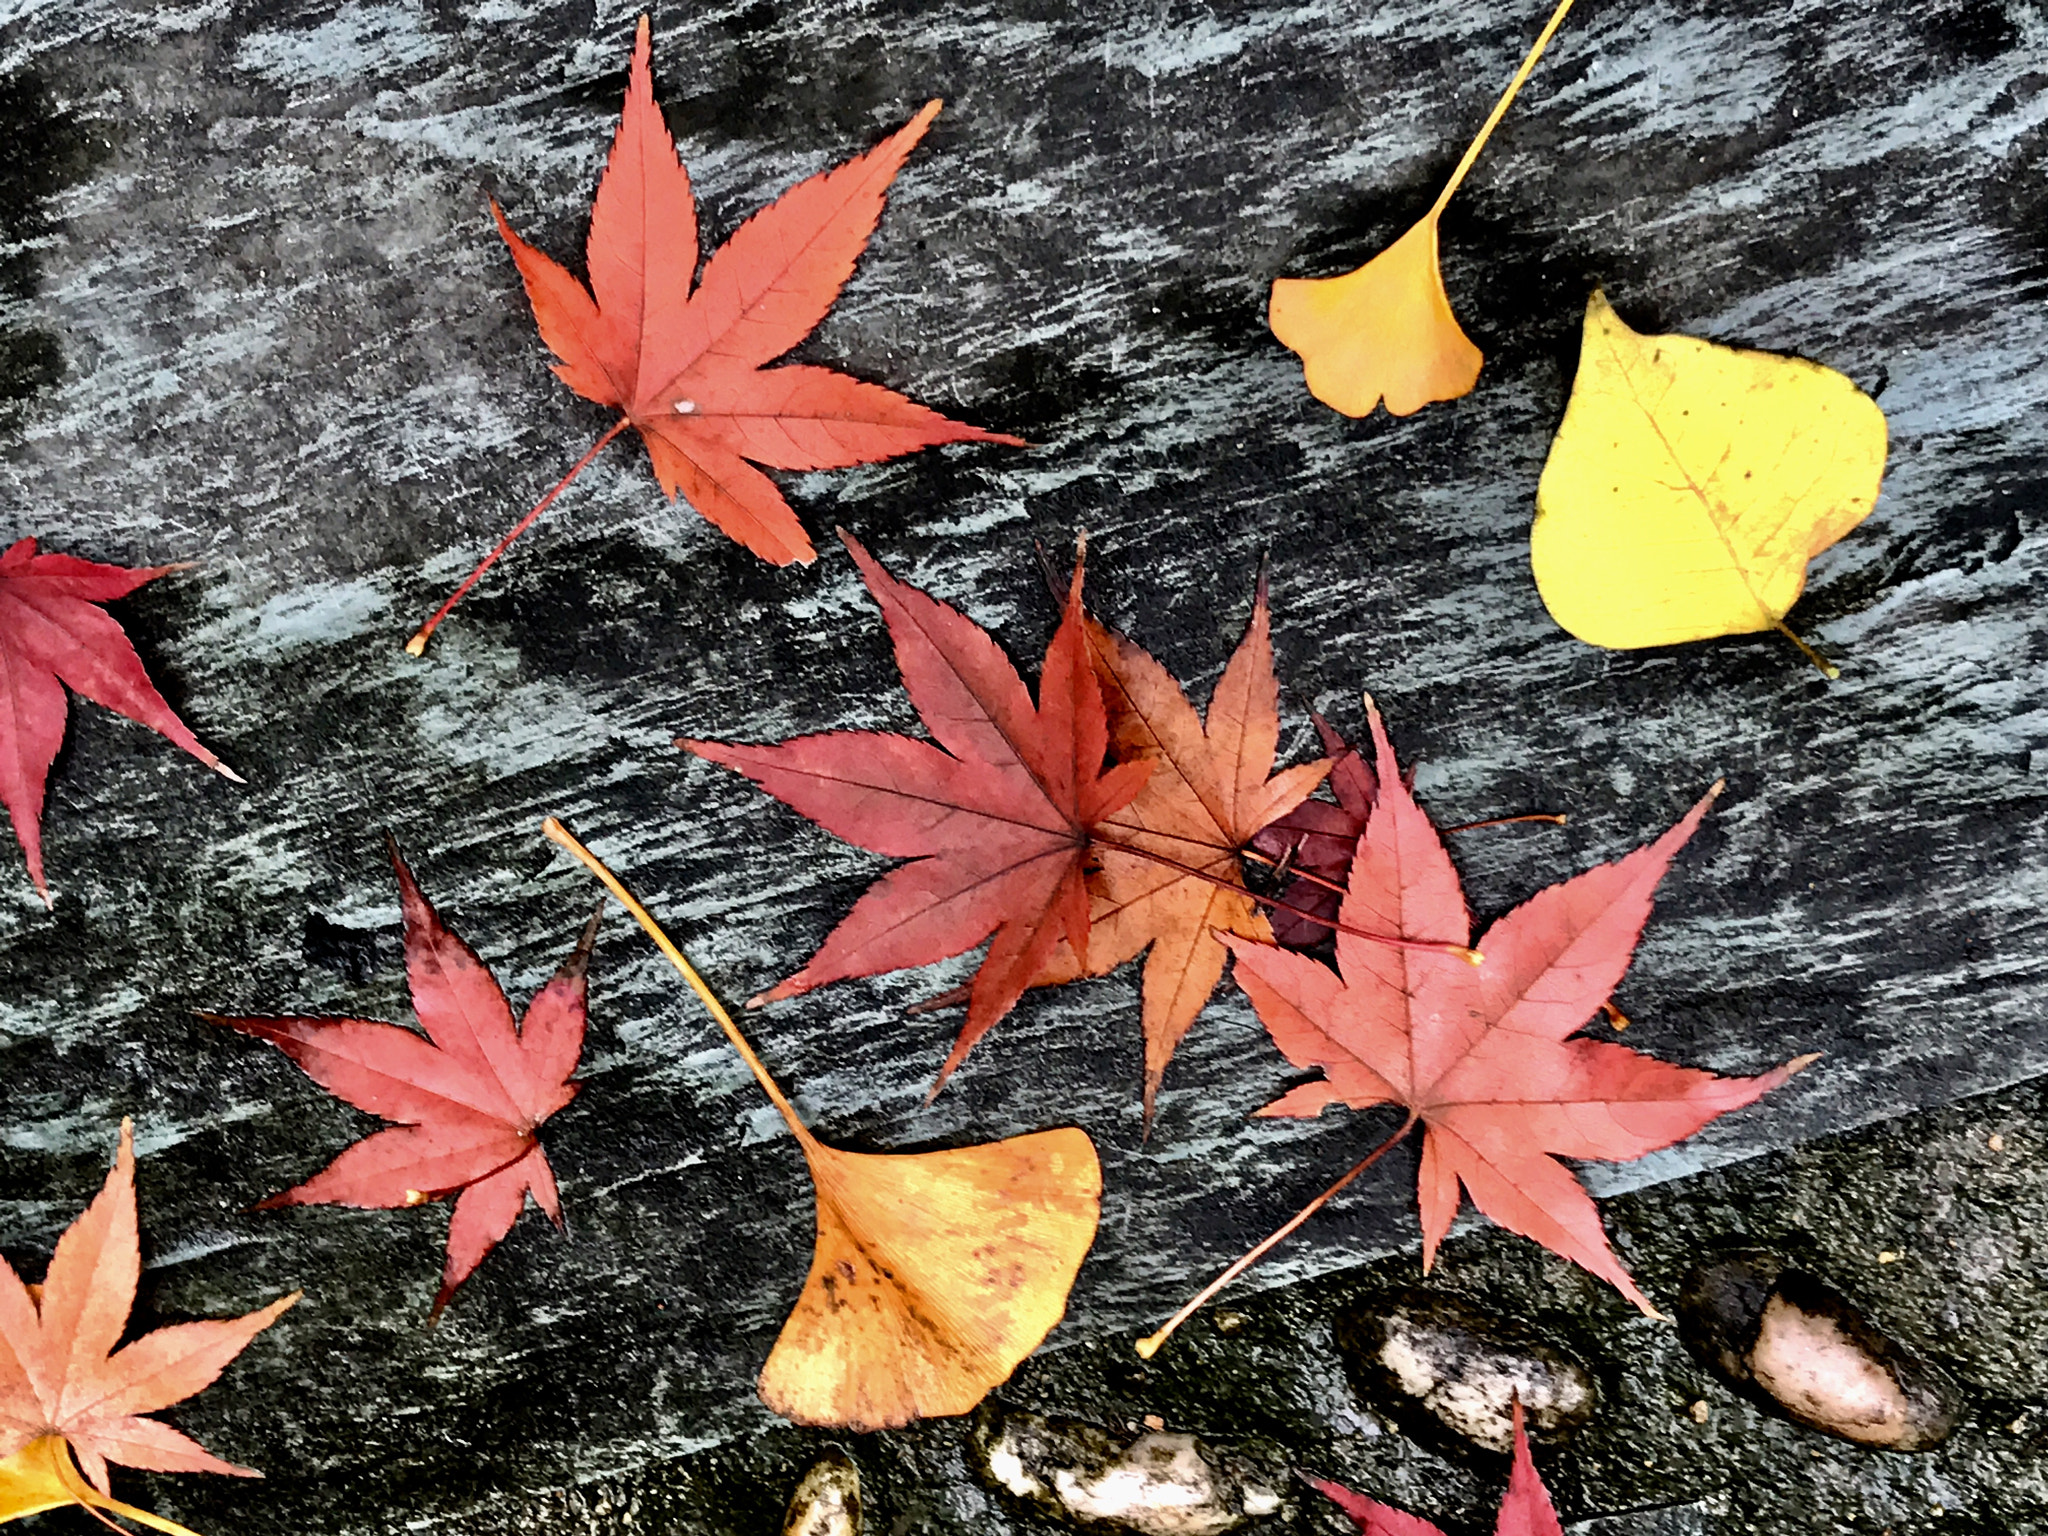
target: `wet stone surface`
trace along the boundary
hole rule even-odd
[[[1480,920],[1660,830],[1718,776],[1730,789],[1674,872],[1618,1001],[1639,1049],[1731,1073],[1824,1052],[1798,1080],[1669,1154],[1588,1172],[1626,1259],[1667,1311],[1700,1258],[1739,1242],[1827,1276],[1957,1385],[1959,1427],[1928,1454],[1883,1456],[1767,1416],[1705,1376],[1670,1329],[1483,1225],[1453,1235],[1431,1287],[1503,1318],[1568,1318],[1602,1391],[1595,1418],[1544,1467],[1573,1519],[1717,1530],[2024,1530],[2042,1492],[2040,1108],[2030,1084],[2048,1063],[2048,20],[2033,0],[1585,0],[1443,224],[1449,288],[1488,365],[1476,394],[1409,419],[1345,422],[1314,402],[1261,322],[1267,282],[1355,265],[1423,211],[1539,19],[1465,0],[715,1],[654,11],[656,85],[702,197],[707,248],[778,190],[948,98],[836,312],[800,351],[1039,446],[957,449],[785,484],[814,536],[845,523],[898,572],[967,609],[1017,655],[1038,655],[1056,618],[1032,551],[1090,531],[1092,600],[1205,697],[1269,554],[1289,754],[1311,756],[1310,705],[1355,737],[1369,686],[1440,822],[1562,810],[1571,824],[1462,835],[1453,850]],[[635,7],[564,1],[17,1],[0,15],[0,530],[102,560],[195,562],[119,609],[167,697],[250,783],[238,790],[103,710],[80,708],[49,788],[50,913],[0,847],[0,1249],[32,1271],[101,1178],[119,1116],[136,1116],[146,1254],[142,1322],[236,1313],[303,1285],[308,1299],[175,1422],[267,1480],[133,1479],[123,1489],[202,1530],[771,1532],[831,1438],[777,1423],[751,1389],[808,1261],[812,1213],[798,1155],[734,1060],[644,941],[608,917],[596,949],[583,1092],[546,1130],[572,1231],[528,1217],[430,1332],[443,1211],[246,1210],[316,1169],[368,1126],[274,1056],[197,1022],[194,1010],[406,1017],[382,829],[395,832],[442,912],[522,998],[550,974],[595,894],[536,834],[558,813],[639,889],[726,997],[747,997],[793,969],[881,867],[669,742],[909,726],[884,637],[843,555],[775,573],[659,497],[638,448],[609,449],[415,662],[402,638],[607,424],[552,377],[484,199],[572,264],[620,92]],[[1498,1483],[1386,1425],[1352,1393],[1331,1335],[1343,1308],[1414,1283],[1413,1151],[1392,1158],[1230,1298],[1238,1332],[1200,1323],[1142,1369],[1126,1346],[1386,1131],[1373,1116],[1247,1123],[1291,1075],[1227,987],[1184,1042],[1143,1139],[1136,971],[1025,1000],[929,1109],[923,1096],[958,1020],[903,1010],[965,977],[959,966],[831,988],[749,1016],[763,1055],[828,1141],[861,1149],[929,1148],[1078,1123],[1102,1151],[1105,1220],[1050,1350],[1005,1391],[1014,1409],[1259,1445],[1448,1522],[1487,1525]],[[1596,282],[1632,324],[1816,357],[1880,394],[1894,449],[1876,514],[1817,564],[1792,624],[1845,664],[1832,687],[1772,637],[1626,655],[1589,650],[1552,627],[1527,575],[1530,504]],[[854,1441],[873,1530],[984,1533],[1033,1529],[973,1474],[962,1423]]]
[[[1598,1401],[1597,1383],[1585,1366],[1523,1322],[1479,1310],[1448,1297],[1417,1291],[1367,1298],[1337,1319],[1333,1338],[1359,1395],[1421,1439],[1508,1456],[1512,1449],[1513,1403],[1522,1403],[1527,1431],[1537,1444],[1562,1444],[1594,1417]]]
[[[1953,1389],[1940,1373],[1884,1333],[1836,1288],[1765,1251],[1731,1255],[1695,1270],[1681,1289],[1678,1318],[1681,1335],[1697,1358],[1726,1383],[1798,1422],[1860,1444],[1907,1452],[1929,1449],[1952,1433],[1956,1416]]]
[[[1692,1357],[1674,1324],[1649,1319],[1521,1240],[1482,1228],[1453,1239],[1440,1259],[1435,1288],[1484,1315],[1575,1318],[1603,1394],[1600,1411],[1566,1447],[1537,1450],[1538,1464],[1572,1536],[2005,1535],[2038,1531],[2048,1504],[2048,1395],[2038,1366],[2048,1347],[2048,1087],[2033,1084],[1627,1195],[1605,1205],[1609,1227],[1647,1289],[1670,1309],[1705,1251],[1732,1241],[1801,1257],[1809,1271],[1856,1279],[1858,1295],[1881,1303],[1888,1334],[1942,1372],[1957,1390],[1957,1427],[1945,1442],[1919,1455],[1885,1453],[1804,1428],[1728,1389]],[[1412,1253],[1264,1295],[1232,1298],[1228,1313],[1192,1323],[1149,1363],[1137,1360],[1126,1336],[1035,1358],[1002,1395],[1006,1410],[1091,1418],[1127,1442],[1152,1418],[1223,1449],[1303,1468],[1434,1520],[1452,1533],[1491,1530],[1504,1473],[1498,1458],[1452,1455],[1409,1435],[1354,1392],[1333,1342],[1339,1321],[1369,1299],[1398,1293],[1416,1279]],[[718,1536],[773,1530],[783,1497],[829,1434],[789,1429],[524,1506],[476,1526],[493,1536],[534,1528],[592,1533],[616,1528],[595,1506],[635,1509],[642,1526]],[[977,1471],[973,1424],[950,1420],[845,1444],[862,1468],[870,1528],[933,1536],[1051,1536],[1074,1529],[991,1492]],[[1349,1524],[1297,1495],[1295,1518],[1248,1528],[1346,1534]]]
[[[1282,1512],[1288,1502],[1279,1490],[1285,1478],[1184,1432],[1166,1432],[1157,1416],[1136,1436],[1120,1436],[1097,1424],[994,1406],[978,1413],[972,1440],[976,1469],[987,1483],[1022,1508],[1065,1524],[1134,1533],[1138,1536],[1221,1536]]]
[[[782,1530],[782,1536],[863,1536],[864,1530],[858,1467],[849,1456],[835,1450],[823,1458],[807,1471],[792,1495]]]

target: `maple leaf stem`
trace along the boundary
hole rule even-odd
[[[1774,629],[1788,640],[1830,681],[1838,680],[1840,675],[1839,669],[1796,633],[1781,619],[1773,619]]]
[[[1445,827],[1440,829],[1443,834],[1458,833],[1524,823],[1537,823],[1563,826],[1568,824],[1568,818],[1565,814],[1545,813],[1530,813],[1526,814],[1493,818]]]
[[[1305,1206],[1297,1214],[1227,1268],[1154,1333],[1136,1342],[1136,1353],[1149,1360],[1174,1332],[1210,1299],[1272,1250],[1402,1141],[1420,1120],[1413,1110],[1393,1134]]]
[[[1449,955],[1475,965],[1482,963],[1483,957],[1479,951],[1465,946],[1436,941],[1417,941],[1358,929],[1336,919],[1323,917],[1279,898],[1260,895],[1250,891],[1240,884],[1134,845],[1102,838],[1098,835],[1095,840],[1099,846],[1156,863],[1188,877],[1204,881],[1264,906],[1283,911],[1349,936],[1397,948]]]
[[[1561,0],[1488,117],[1455,169],[1427,216],[1430,220],[1438,218],[1471,169],[1568,14],[1575,0]]]
[[[434,631],[458,602],[571,483],[630,423],[628,418],[621,416],[572,467],[498,543],[461,583],[442,605],[415,633],[404,646],[409,655],[422,656]]]
[[[1241,850],[1243,857],[1262,864],[1274,870],[1276,874],[1315,885],[1341,896],[1346,893],[1346,886],[1292,865],[1291,860],[1293,849],[1289,850],[1288,856],[1276,861],[1249,849]]]
[[[552,815],[541,823],[544,834],[584,864],[624,906],[707,1008],[808,1155],[818,1145],[718,998],[645,907],[630,893],[617,877]]]

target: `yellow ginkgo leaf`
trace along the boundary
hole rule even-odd
[[[77,1505],[91,1511],[117,1531],[122,1528],[104,1520],[105,1514],[115,1514],[169,1536],[197,1536],[186,1527],[103,1495],[86,1482],[73,1461],[72,1452],[61,1436],[47,1435],[35,1439],[11,1457],[0,1459],[0,1524],[67,1505]]]
[[[1278,279],[1272,284],[1268,322],[1276,338],[1303,358],[1306,385],[1317,399],[1351,417],[1367,417],[1383,399],[1391,415],[1410,415],[1430,403],[1460,398],[1475,387],[1484,356],[1463,332],[1451,308],[1439,266],[1438,227],[1443,212],[1568,13],[1574,0],[1561,1],[1427,214],[1394,244],[1355,271],[1328,279]]]
[[[1579,367],[1569,404],[1539,483],[1530,552],[1538,589],[1556,622],[1583,641],[1609,648],[1637,648],[1777,629],[1832,678],[1835,669],[1791,633],[1783,619],[1803,591],[1807,563],[1858,525],[1875,506],[1887,454],[1887,423],[1878,405],[1843,375],[1810,362],[1673,335],[1644,336],[1629,328],[1597,290],[1588,304]]]
[[[1061,1128],[958,1149],[899,1155],[851,1153],[810,1140],[803,1144],[817,1187],[817,1233],[811,1273],[758,1379],[760,1395],[772,1410],[798,1423],[871,1429],[968,1412],[1007,1378],[1061,1319],[1074,1277],[1094,1238],[1099,1214],[1100,1164],[1090,1139],[1079,1129]]]
[[[544,833],[586,865],[634,917],[706,1007],[789,1126],[816,1184],[816,1236],[809,1276],[758,1379],[759,1395],[772,1410],[798,1423],[869,1431],[970,1411],[1032,1352],[1063,1316],[1068,1295],[1098,1228],[1101,1187],[1100,1160],[1086,1132],[1066,1127],[950,1150],[903,1154],[856,1153],[828,1147],[809,1131],[709,986],[618,878],[554,818],[546,819]]]

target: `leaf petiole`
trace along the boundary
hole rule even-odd
[[[584,864],[626,908],[711,1014],[808,1154],[818,1145],[716,995],[647,910],[626,888],[623,883],[552,815],[541,823],[544,834]]]
[[[1210,1299],[1289,1236],[1403,1140],[1420,1120],[1413,1110],[1393,1134],[1299,1211],[1296,1215],[1227,1268],[1154,1333],[1136,1342],[1135,1349],[1140,1358],[1150,1359],[1175,1331]]]
[[[422,656],[434,631],[458,602],[501,557],[515,540],[523,534],[567,487],[631,422],[622,415],[572,467],[499,542],[472,571],[441,606],[406,643],[405,650],[414,657]]]
[[[1804,640],[1781,619],[1772,619],[1773,628],[1796,647],[1806,659],[1810,662],[1830,681],[1838,680],[1840,676],[1839,668],[1819,653],[1814,647]]]
[[[1561,0],[1488,117],[1456,167],[1426,217],[1433,220],[1439,217],[1470,171],[1571,9],[1575,0]]]

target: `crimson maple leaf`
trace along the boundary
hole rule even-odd
[[[1281,868],[1298,872],[1283,890],[1270,922],[1274,941],[1288,948],[1312,948],[1329,939],[1358,840],[1370,817],[1378,792],[1376,775],[1364,759],[1320,713],[1310,715],[1330,762],[1328,781],[1337,803],[1307,798],[1259,832],[1250,845],[1259,856]]]
[[[1459,1208],[1461,1185],[1485,1215],[1587,1269],[1655,1316],[1607,1242],[1595,1204],[1559,1157],[1622,1161],[1670,1145],[1780,1084],[1817,1057],[1803,1056],[1759,1077],[1729,1078],[1661,1062],[1614,1043],[1572,1037],[1599,1009],[1625,973],[1663,873],[1721,792],[1718,784],[1658,841],[1537,894],[1494,924],[1476,946],[1480,963],[1468,964],[1429,947],[1470,945],[1470,921],[1459,880],[1435,827],[1402,781],[1380,716],[1368,705],[1379,789],[1338,915],[1337,972],[1309,956],[1227,935],[1238,983],[1288,1060],[1323,1072],[1256,1113],[1263,1116],[1313,1117],[1337,1102],[1361,1109],[1392,1103],[1409,1113],[1394,1135],[1140,1347],[1148,1355],[1200,1303],[1339,1192],[1420,1122],[1426,1129],[1418,1179],[1424,1267],[1427,1271]],[[1403,947],[1365,941],[1361,931],[1398,937]]]
[[[518,1026],[494,977],[465,942],[446,927],[418,888],[394,843],[390,851],[401,894],[406,962],[412,1002],[427,1038],[393,1023],[337,1018],[202,1017],[275,1044],[321,1086],[352,1105],[394,1123],[352,1145],[314,1178],[259,1203],[258,1209],[319,1203],[374,1208],[410,1207],[455,1194],[443,1276],[431,1313],[437,1318],[456,1290],[509,1231],[530,1195],[559,1229],[563,1221],[555,1178],[535,1132],[573,1099],[586,1022],[587,970],[598,919],[593,915],[572,954],[531,1002]]]
[[[629,425],[641,434],[660,484],[672,501],[678,494],[729,536],[777,566],[814,559],[812,542],[772,480],[754,465],[787,470],[842,468],[894,458],[928,446],[969,441],[1024,446],[1021,439],[960,423],[885,388],[813,364],[766,366],[804,340],[834,304],[884,210],[886,190],[942,106],[931,100],[907,125],[861,156],[800,183],[744,223],[709,260],[699,282],[697,216],[691,185],[652,93],[649,22],[638,25],[623,113],[594,202],[586,252],[590,287],[516,234],[494,200],[493,213],[521,274],[542,337],[559,361],[553,370],[577,394],[622,413],[619,420],[489,555],[407,645],[415,656],[452,606],[598,452]]]
[[[300,1298],[296,1292],[239,1319],[199,1321],[163,1327],[121,1346],[140,1275],[132,1123],[122,1121],[116,1162],[100,1193],[60,1238],[41,1287],[27,1286],[4,1258],[0,1258],[0,1523],[68,1503],[124,1515],[177,1536],[190,1536],[183,1528],[110,1499],[109,1463],[160,1472],[208,1472],[253,1478],[262,1474],[221,1460],[169,1424],[146,1416],[202,1391],[264,1330]]]
[[[62,742],[69,710],[65,687],[155,730],[236,784],[243,780],[203,746],[158,693],[117,620],[97,606],[126,596],[145,584],[182,566],[124,568],[54,553],[38,554],[36,538],[21,539],[0,554],[0,803],[5,803],[37,893],[50,905],[41,846],[41,822],[47,775]]]
[[[934,963],[994,938],[970,988],[968,1017],[931,1090],[935,1094],[983,1034],[1007,1013],[1065,938],[1086,968],[1091,910],[1084,870],[1095,828],[1136,796],[1153,766],[1144,760],[1104,769],[1109,728],[1085,637],[1078,563],[1062,619],[1045,655],[1036,707],[1014,667],[987,633],[960,612],[891,577],[855,539],[840,532],[888,626],[904,687],[934,741],[887,733],[836,732],[759,747],[677,738],[678,747],[744,773],[767,792],[851,843],[907,862],[878,879],[800,970],[753,1001],[758,1004],[792,996],[832,981]]]
[[[1554,1506],[1536,1470],[1524,1428],[1522,1404],[1514,1402],[1514,1447],[1510,1477],[1497,1518],[1495,1536],[1562,1536],[1562,1528]],[[1430,1522],[1378,1502],[1325,1479],[1307,1476],[1305,1480],[1335,1502],[1365,1536],[1444,1536],[1438,1527]]]

